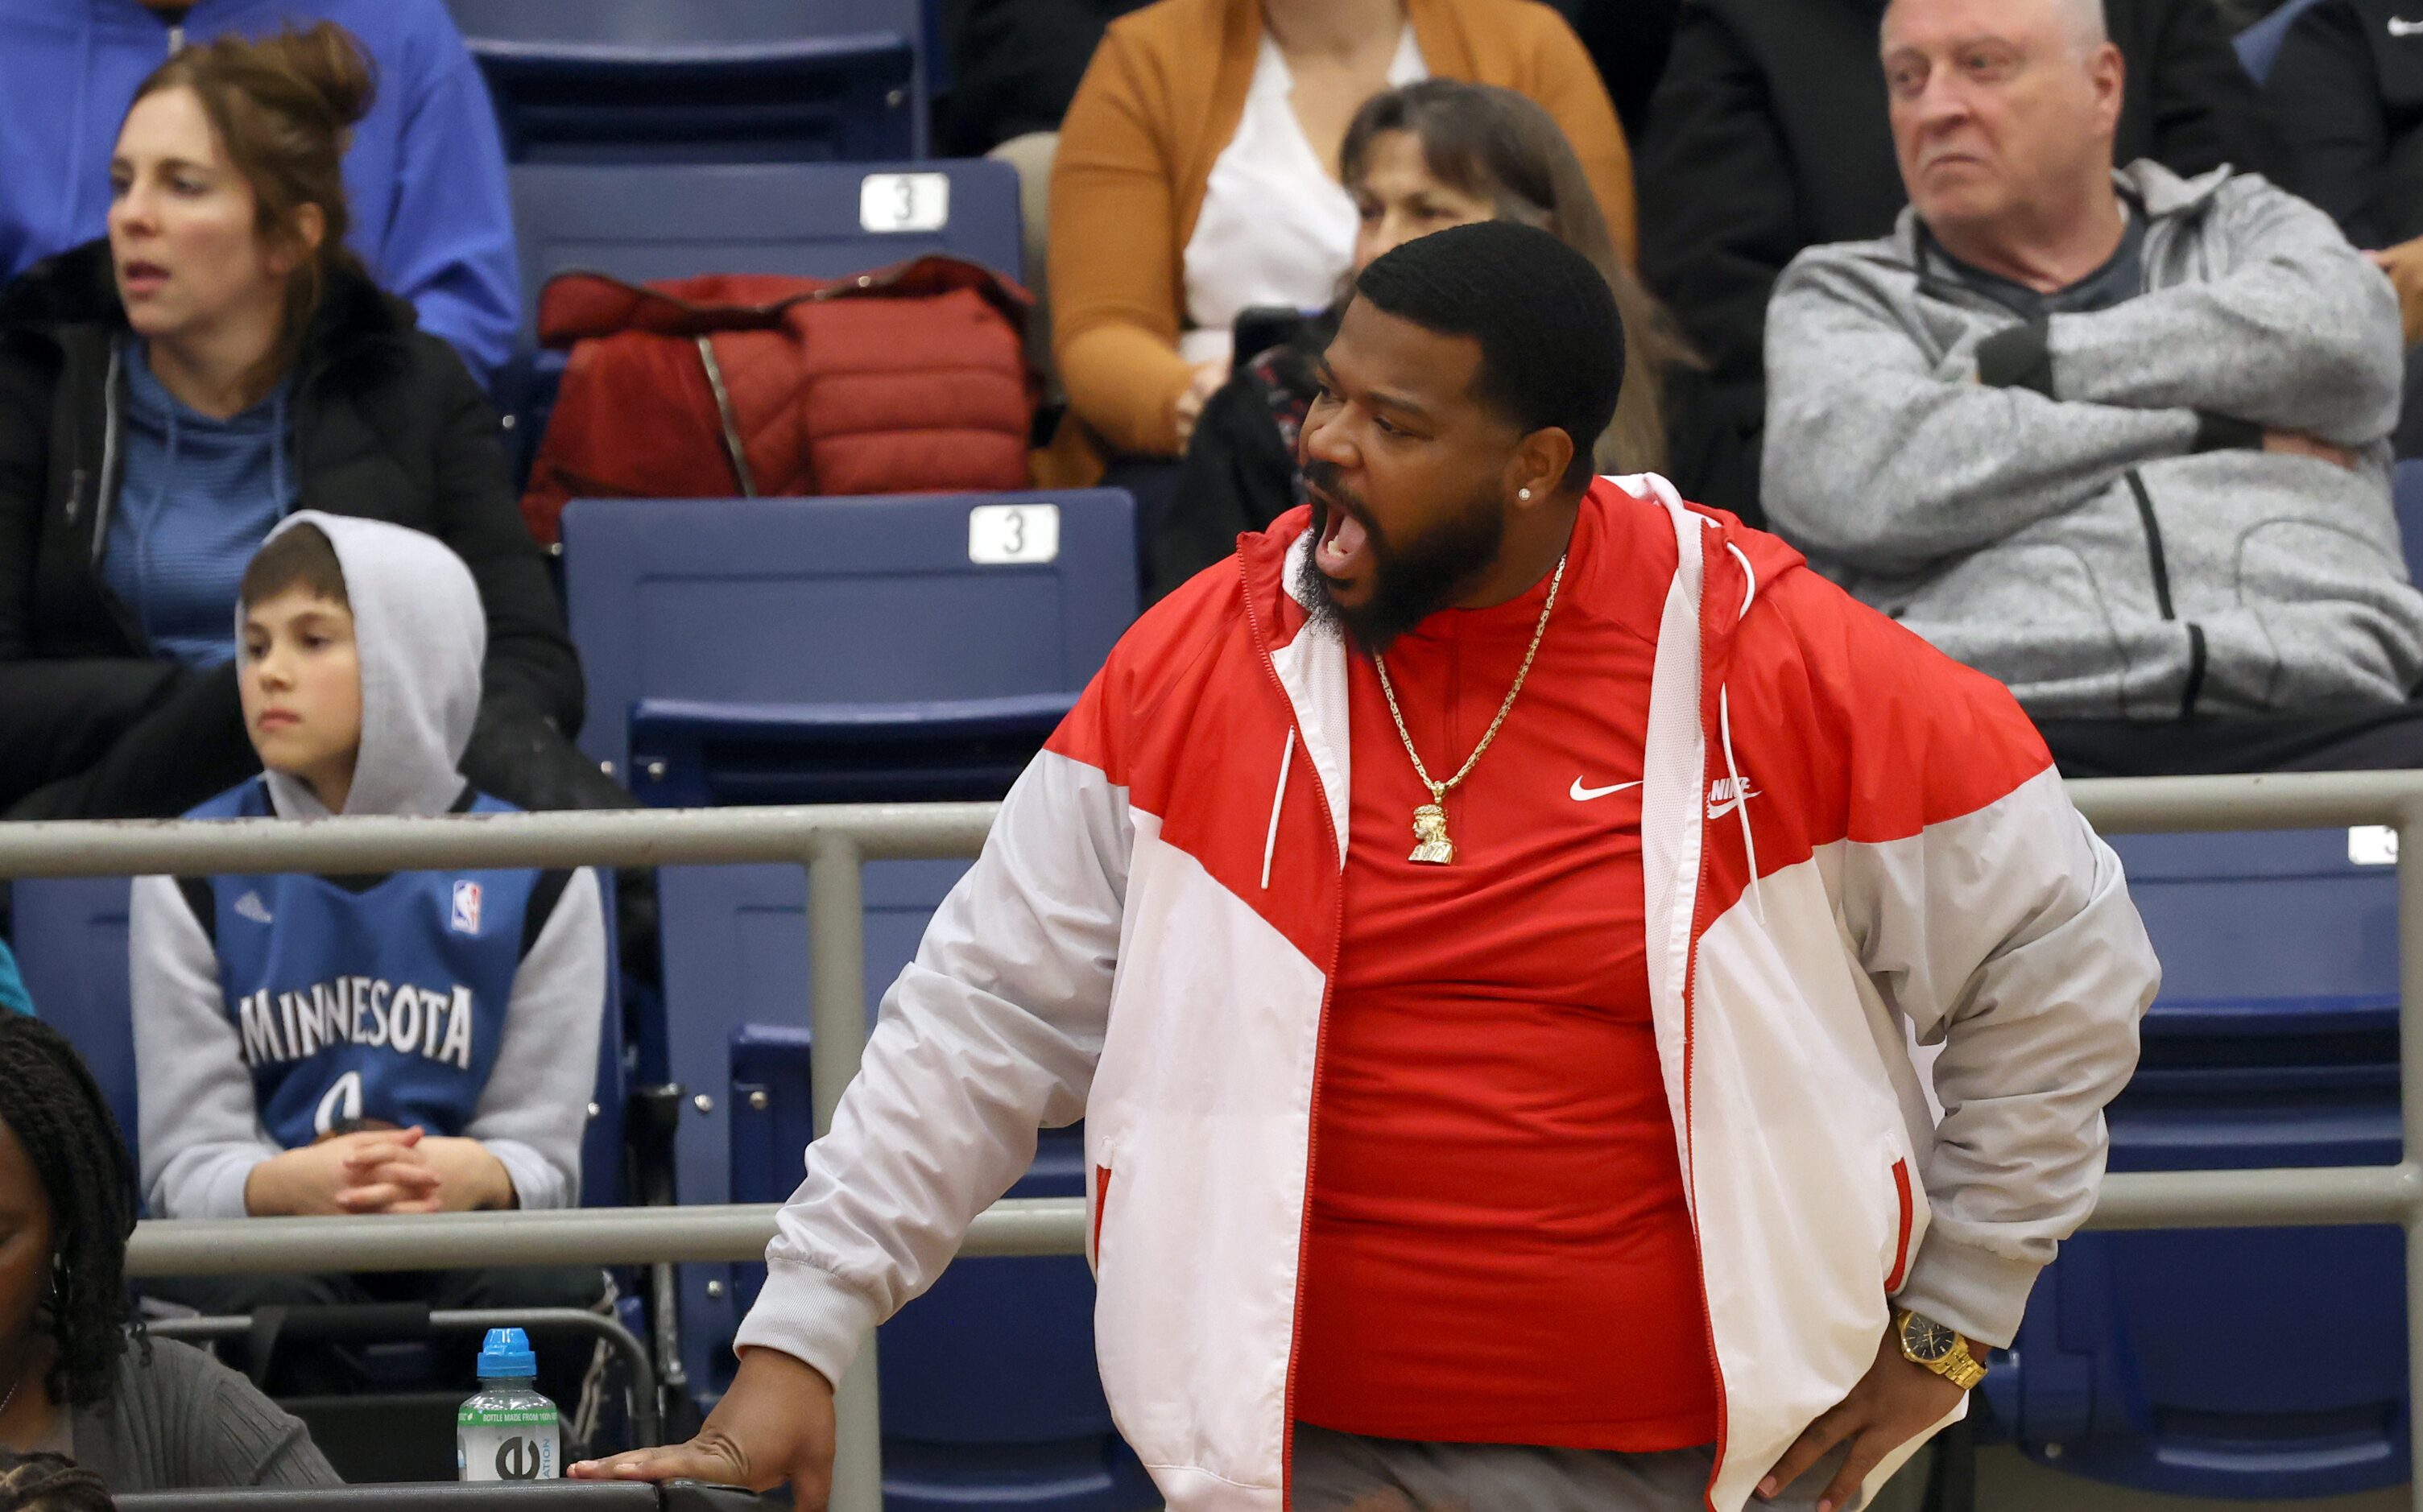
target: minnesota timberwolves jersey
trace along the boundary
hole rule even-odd
[[[262,1125],[277,1144],[293,1149],[357,1120],[426,1128],[431,1135],[459,1136],[470,1120],[495,1064],[519,965],[562,893],[570,874],[523,869],[390,874],[383,876],[236,875],[180,879],[187,903],[214,944],[224,1004],[236,1029]],[[192,811],[193,818],[255,818],[274,813],[266,786],[255,780]],[[468,791],[456,811],[512,812],[513,806]]]

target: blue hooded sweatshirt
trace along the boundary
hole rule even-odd
[[[380,285],[415,305],[420,327],[450,341],[483,384],[511,350],[520,321],[518,269],[500,139],[484,85],[441,0],[198,0],[182,23],[182,39],[195,43],[230,31],[259,37],[288,25],[333,20],[358,38],[377,71],[376,101],[356,133],[344,167],[354,228],[351,240]],[[108,165],[123,118],[138,84],[170,55],[171,28],[136,0],[0,0],[0,93],[8,121],[0,135],[0,278],[12,277],[36,260],[104,234],[110,194]]]

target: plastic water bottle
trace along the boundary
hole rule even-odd
[[[483,1390],[464,1402],[458,1412],[458,1479],[465,1482],[552,1479],[561,1477],[561,1418],[557,1404],[535,1390],[536,1360],[526,1332],[519,1328],[489,1329],[478,1358],[477,1372]]]

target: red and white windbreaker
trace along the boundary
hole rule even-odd
[[[1892,1296],[1987,1342],[2008,1343],[2035,1273],[2092,1207],[2106,1152],[2101,1109],[2127,1079],[2159,971],[2114,858],[2069,804],[2035,730],[2005,691],[1834,590],[1779,540],[1683,503],[1659,477],[1598,480],[1584,506],[1605,512],[1607,551],[1661,531],[1675,543],[1646,717],[1642,839],[1651,988],[1659,1052],[1696,1232],[1723,1421],[1709,1506],[1733,1512],[1804,1425],[1842,1398],[1875,1361]],[[1006,800],[984,852],[887,998],[862,1067],[768,1249],[769,1280],[738,1341],[785,1350],[838,1379],[866,1330],[932,1284],[971,1221],[1026,1169],[1039,1126],[1086,1120],[1100,1365],[1116,1421],[1175,1508],[1275,1512],[1284,1505],[1300,1264],[1323,1011],[1338,946],[1349,766],[1347,647],[1287,596],[1307,528],[1297,510],[1143,617]],[[1938,1124],[1908,1047],[1934,1044]]]

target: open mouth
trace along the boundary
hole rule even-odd
[[[1315,546],[1315,563],[1319,570],[1331,578],[1347,578],[1358,575],[1369,562],[1371,537],[1366,524],[1328,495],[1307,490],[1321,511],[1322,528]]]
[[[121,287],[129,293],[149,292],[155,290],[166,281],[168,272],[161,265],[146,261],[135,260],[123,264],[120,271]]]

